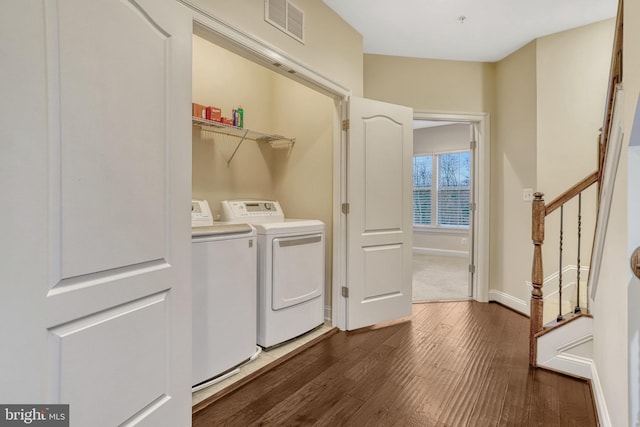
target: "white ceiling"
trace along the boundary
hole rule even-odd
[[[618,0],[397,0],[392,2],[388,0],[322,0],[364,37],[364,53],[425,58],[491,62],[498,61],[536,38],[610,18],[616,15]],[[462,23],[460,17],[465,17]]]

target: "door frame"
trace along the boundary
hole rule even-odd
[[[489,275],[490,255],[489,251],[490,197],[490,113],[456,113],[429,111],[414,109],[414,120],[466,122],[477,127],[478,138],[474,163],[474,189],[477,207],[474,217],[473,262],[476,268],[472,283],[473,290],[472,299],[481,302],[489,302]],[[347,238],[346,217],[342,212],[341,204],[347,202],[346,186],[347,166],[348,161],[346,133],[339,128],[334,131],[334,149],[334,257],[333,272],[332,325],[346,331],[346,317],[347,309],[346,298],[342,296],[341,287],[347,280],[346,262],[343,258],[347,253]],[[341,119],[347,119],[347,99],[340,103]],[[335,132],[343,134],[336,136]],[[340,143],[336,148],[336,141]]]
[[[259,38],[244,32],[225,22],[201,7],[191,0],[177,0],[191,12],[193,17],[193,33],[215,43],[228,50],[328,96],[334,99],[333,160],[333,235],[331,290],[332,304],[330,309],[325,306],[325,319],[331,318],[332,325],[344,330],[346,326],[346,305],[341,295],[341,286],[346,279],[346,249],[346,221],[342,219],[341,205],[347,182],[342,178],[346,172],[346,147],[341,132],[341,124],[347,113],[346,105],[353,92],[325,76],[305,66],[288,53]]]
[[[472,285],[473,290],[472,297],[475,301],[484,302],[489,302],[489,272],[490,254],[489,250],[490,198],[490,113],[451,113],[420,110],[415,109],[414,114],[414,120],[462,122],[468,123],[477,128],[478,136],[473,168],[473,181],[476,206],[473,225],[474,237],[472,244],[473,263],[476,267],[475,274],[473,274]]]

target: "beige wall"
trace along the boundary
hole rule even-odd
[[[614,22],[609,20],[541,38],[520,49],[499,62],[496,67],[497,109],[492,157],[492,196],[491,287],[523,300],[529,299],[529,290],[525,283],[530,280],[530,268],[532,249],[530,238],[530,203],[522,202],[522,189],[529,188],[543,192],[548,202],[597,168],[597,134],[602,121]],[[591,189],[583,194],[581,258],[581,265],[589,263],[595,217],[595,189]],[[563,254],[563,266],[577,264],[577,201],[573,201],[565,208]],[[548,277],[559,269],[558,253],[559,213],[547,217],[544,252],[544,276]],[[546,294],[553,289],[545,289]]]
[[[550,200],[597,169],[597,143],[598,131],[602,124],[615,19],[612,19],[543,37],[537,40],[537,61],[536,66],[537,82],[537,151],[538,187],[544,190],[546,198]]]
[[[474,62],[435,60],[367,54],[364,57],[364,97],[413,107],[416,110],[434,112],[492,112],[494,89],[494,64]]]
[[[294,4],[305,12],[305,44],[299,42],[265,21],[264,16],[264,0],[185,0],[218,19],[277,48],[299,63],[352,91],[354,95],[362,96],[363,67],[362,56],[362,36],[345,22],[331,9],[320,0],[295,0]]]
[[[276,131],[272,127],[273,118],[272,99],[274,73],[265,68],[225,50],[199,37],[193,36],[193,101],[205,105],[221,106],[223,116],[230,117],[233,108],[242,105],[245,112],[245,127],[269,133]],[[274,198],[274,181],[270,171],[272,162],[273,151],[254,141],[244,141],[228,167],[227,162],[239,141],[238,138],[208,132],[202,133],[200,128],[193,126],[193,165],[192,194],[194,198],[204,198],[208,200],[212,210],[218,214],[220,201],[231,198]]]
[[[536,104],[536,42],[533,41],[496,64],[496,100],[497,108],[493,125],[494,135],[491,156],[491,239],[490,243],[491,259],[491,289],[499,290],[524,301],[529,300],[530,290],[524,285],[530,277],[532,251],[531,238],[531,203],[523,202],[522,188],[536,188],[536,125],[537,121]]]
[[[197,36],[193,36],[193,101],[201,104],[221,106],[224,116],[230,116],[233,108],[242,105],[245,119],[245,128],[297,138],[292,148],[272,148],[268,143],[245,140],[227,167],[227,162],[240,138],[200,131],[199,127],[193,126],[193,198],[207,199],[215,215],[219,213],[220,201],[227,199],[248,198],[275,199],[281,201],[286,217],[321,219],[326,225],[326,281],[325,301],[329,306],[331,301],[332,205],[333,119],[334,101],[330,98],[226,50]]]
[[[597,139],[603,119],[615,20],[611,19],[540,38],[537,42],[537,160],[537,184],[536,189],[545,193],[545,200],[549,202],[571,186],[597,169]],[[581,264],[589,265],[595,221],[597,194],[595,187],[583,193],[581,226],[583,231],[581,245]],[[563,265],[577,264],[577,240],[578,212],[577,199],[564,206]],[[543,252],[543,264],[545,268],[545,276],[558,271],[558,240],[561,215],[557,212],[547,217],[546,223],[547,239]],[[556,288],[544,289],[545,295]]]
[[[434,154],[448,151],[465,150],[469,149],[470,131],[470,124],[451,124],[414,130],[414,154]],[[469,252],[469,230],[441,229],[436,229],[429,227],[414,227],[413,236],[413,247],[421,249],[433,249],[441,251]]]

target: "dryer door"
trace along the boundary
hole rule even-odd
[[[315,234],[313,235],[296,236],[273,238],[272,243],[273,262],[272,267],[273,280],[272,285],[272,309],[277,311],[321,296],[324,288],[324,271],[325,267],[324,252],[324,234]]]

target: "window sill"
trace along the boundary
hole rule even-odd
[[[413,225],[413,232],[423,233],[430,234],[436,234],[459,235],[465,235],[469,234],[469,228],[447,227],[441,227],[418,225]]]

